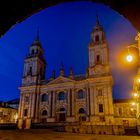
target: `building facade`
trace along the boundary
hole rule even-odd
[[[13,108],[8,106],[9,105],[5,102],[0,102],[0,124],[6,124],[13,123],[17,123],[18,113],[18,109]]]
[[[22,85],[20,88],[20,101],[18,115],[18,127],[29,129],[32,123],[69,123],[82,124],[90,126],[104,126],[106,130],[111,127],[115,125],[123,125],[123,119],[116,123],[116,118],[124,118],[115,110],[121,110],[121,103],[113,103],[112,88],[113,90],[113,79],[111,70],[109,62],[109,49],[106,38],[105,33],[102,27],[99,22],[98,17],[96,17],[96,24],[93,29],[91,34],[91,38],[88,46],[89,60],[89,66],[87,69],[85,74],[80,76],[74,75],[72,67],[67,77],[64,71],[64,66],[62,65],[60,69],[60,73],[59,77],[55,77],[55,71],[53,71],[50,79],[46,80],[45,77],[46,62],[43,55],[43,49],[39,40],[38,34],[30,48],[28,56],[24,59],[24,69],[22,81]],[[135,124],[135,116],[130,116]],[[128,106],[125,103],[124,106]],[[129,117],[128,115],[125,117]]]

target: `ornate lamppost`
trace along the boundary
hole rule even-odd
[[[133,60],[133,56],[131,55],[130,48],[136,48],[138,51],[138,61],[139,59],[138,64],[138,69],[136,77],[134,79],[133,87],[133,91],[132,95],[134,102],[132,102],[132,107],[133,107],[132,109],[136,107],[136,111],[137,125],[139,121],[138,122],[140,115],[140,109],[139,111],[140,107],[140,102],[139,104],[140,100],[140,33],[138,32],[136,37],[135,38],[135,39],[137,42],[138,43],[128,46],[128,57],[127,55],[126,59],[128,62],[132,62]]]

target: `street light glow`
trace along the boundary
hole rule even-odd
[[[138,78],[138,82],[140,83],[140,78]]]
[[[136,103],[134,102],[132,102],[132,106],[135,106]]]
[[[136,93],[134,93],[134,97],[137,97],[139,95]]]
[[[132,62],[133,58],[132,55],[129,54],[126,58],[126,59],[128,62]]]

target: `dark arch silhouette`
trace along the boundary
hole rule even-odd
[[[126,0],[128,1],[122,0],[29,0],[27,1],[23,0],[15,1],[17,0],[8,1],[10,0],[5,0],[4,2],[3,0],[0,6],[0,22],[0,36],[1,36],[5,33],[15,24],[22,21],[33,14],[42,10],[48,7],[58,4],[66,2],[86,1],[91,2],[95,2],[102,3],[118,12],[120,14],[127,18],[138,31],[140,31],[140,19],[139,15],[140,11],[139,4],[140,6],[140,1],[138,0]]]
[[[84,114],[85,112],[86,111],[82,108],[79,109],[79,114]]]
[[[48,114],[46,110],[43,110],[42,115],[42,116],[46,116]]]

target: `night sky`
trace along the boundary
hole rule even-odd
[[[63,62],[65,70],[65,74],[68,75],[70,66],[72,66],[75,74],[84,74],[88,65],[88,44],[90,40],[90,34],[95,24],[96,14],[97,10],[99,17],[100,23],[103,27],[107,38],[110,50],[110,64],[111,64],[114,81],[113,98],[129,98],[132,90],[133,77],[136,73],[136,65],[124,64],[125,63],[119,60],[123,58],[122,52],[127,52],[126,46],[133,43],[136,33],[136,31],[129,21],[115,11],[104,5],[95,3],[85,2],[75,2],[73,3],[65,3],[57,5],[47,8],[40,12],[33,15],[22,22],[15,25],[10,29],[5,34],[0,40],[0,100],[6,101],[14,98],[19,97],[19,91],[18,87],[21,85],[21,80],[23,72],[23,65],[24,59],[28,52],[29,48],[33,41],[36,35],[37,30],[39,29],[40,35],[40,39],[45,52],[45,58],[47,62],[46,74],[46,78],[49,78],[53,69],[55,69],[58,77],[59,73],[60,65]]]

